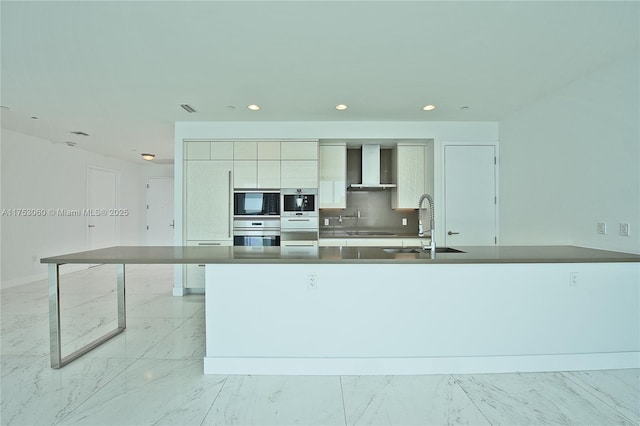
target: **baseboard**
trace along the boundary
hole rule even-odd
[[[204,373],[226,375],[230,374],[245,375],[415,375],[438,374],[470,374],[595,370],[640,368],[640,352],[618,352],[612,353],[541,355],[472,357],[427,357],[405,358],[269,358],[227,357],[204,357]]]

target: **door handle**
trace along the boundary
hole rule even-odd
[[[96,226],[94,225],[88,225],[89,228],[93,228]]]
[[[171,222],[173,223],[169,225],[171,227],[175,229],[175,220]]]
[[[451,236],[452,235],[457,235],[461,233],[457,232],[448,231],[448,233],[447,234]]]

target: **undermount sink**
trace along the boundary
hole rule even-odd
[[[428,253],[430,252],[429,248],[424,250],[419,248],[383,248],[383,251],[390,254],[413,253]],[[466,253],[463,251],[459,250],[448,247],[436,247],[436,253]]]

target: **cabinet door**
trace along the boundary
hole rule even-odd
[[[318,160],[318,141],[283,141],[281,144],[281,160]]]
[[[259,141],[257,144],[257,156],[258,160],[281,160],[281,143],[278,141]]]
[[[243,160],[239,161],[235,160],[234,163],[234,188],[257,188],[257,162],[254,160]]]
[[[233,161],[186,161],[185,165],[184,206],[185,240],[231,240],[232,176]]]
[[[257,141],[235,141],[234,144],[234,160],[257,160]]]
[[[211,153],[210,158],[212,160],[233,160],[233,155],[234,143],[231,141],[212,141],[210,144],[210,149]]]
[[[299,161],[281,161],[281,184],[282,188],[318,188],[318,164],[317,160],[301,160]]]
[[[346,144],[340,144],[336,145],[320,145],[319,150],[319,208],[346,208]]]
[[[396,178],[397,188],[393,191],[392,200],[392,208],[396,209],[403,208],[417,209],[419,197],[427,191],[426,172],[426,147],[423,145],[397,145],[395,155],[396,165]]]
[[[257,188],[264,189],[281,189],[281,165],[279,160],[258,160],[257,165]]]
[[[184,160],[210,160],[210,147],[211,143],[208,141],[184,141]]]

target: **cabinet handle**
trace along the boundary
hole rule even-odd
[[[457,232],[448,231],[448,233],[447,234],[451,236],[452,235],[457,235],[461,233]]]
[[[214,242],[210,243],[198,243],[199,246],[219,246],[222,244],[219,242]]]
[[[89,228],[93,228],[96,226],[94,225],[88,225]]]

